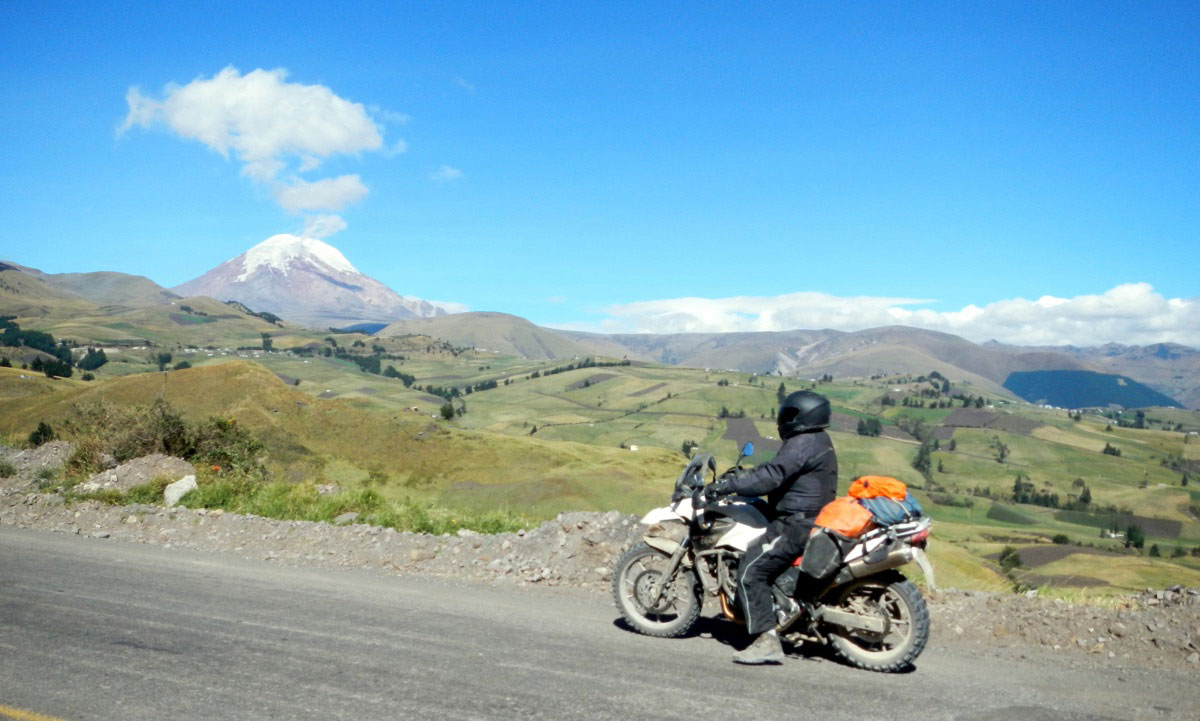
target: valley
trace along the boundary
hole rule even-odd
[[[503,313],[466,313],[396,321],[372,334],[305,327],[243,303],[180,297],[142,278],[117,273],[45,275],[12,263],[0,270],[0,316],[65,342],[78,362],[89,348],[103,350],[106,363],[66,378],[48,378],[21,369],[52,356],[20,345],[1,350],[13,367],[0,369],[0,442],[19,448],[43,421],[69,438],[78,409],[99,404],[145,408],[160,398],[191,422],[228,418],[260,439],[269,493],[297,505],[269,505],[273,514],[300,513],[314,521],[351,510],[385,524],[400,510],[432,503],[444,524],[499,510],[510,524],[533,523],[573,510],[640,512],[662,503],[687,451],[700,448],[731,464],[745,440],[757,445],[751,464],[768,460],[779,445],[772,417],[780,393],[811,386],[834,403],[832,435],[839,456],[841,490],[860,474],[883,473],[906,481],[937,524],[934,560],[943,586],[989,589],[1030,588],[1097,596],[1177,583],[1200,585],[1200,439],[1200,412],[1178,408],[1051,408],[1020,401],[1002,383],[1012,372],[1085,371],[1090,366],[1055,349],[986,348],[945,334],[895,327],[858,332],[804,331],[779,334],[608,336],[553,331]],[[48,468],[68,495],[85,469]],[[223,471],[197,468],[201,487],[230,483]],[[320,500],[318,488],[336,488],[333,500]]]

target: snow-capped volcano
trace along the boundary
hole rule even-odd
[[[299,237],[288,234],[278,234],[253,247],[241,256],[243,263],[243,273],[235,280],[239,282],[244,281],[260,268],[265,267],[288,274],[289,265],[296,261],[309,263],[315,267],[322,264],[333,272],[360,273],[336,248],[318,239]]]
[[[420,299],[401,296],[377,281],[361,273],[334,247],[318,239],[278,233],[237,257],[229,260],[197,278],[175,287],[173,291],[183,296],[206,295],[223,301],[236,300],[256,311],[269,311],[289,321],[316,327],[341,326],[364,322],[381,322],[446,315],[445,309]]]

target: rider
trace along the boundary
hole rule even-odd
[[[748,549],[739,564],[736,597],[746,622],[747,632],[754,638],[748,647],[734,655],[733,662],[747,664],[778,663],[785,656],[777,634],[770,585],[802,553],[817,513],[836,496],[837,470],[836,454],[829,436],[824,430],[830,423],[830,404],[826,398],[809,389],[790,393],[783,401],[777,414],[777,426],[784,443],[774,459],[749,471],[731,471],[706,489],[705,494],[709,499],[731,494],[747,496],[765,495],[777,517]]]

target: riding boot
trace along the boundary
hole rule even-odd
[[[779,637],[773,630],[758,635],[748,647],[734,654],[733,659],[735,663],[752,665],[772,663],[780,663],[785,657]]]

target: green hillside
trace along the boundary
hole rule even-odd
[[[424,336],[369,337],[361,334],[315,334],[271,326],[272,350],[248,349],[171,346],[172,362],[188,362],[192,369],[159,373],[143,350],[117,351],[92,383],[17,377],[16,369],[0,373],[0,433],[17,443],[42,419],[58,424],[72,415],[72,404],[102,399],[121,404],[146,403],[161,396],[193,418],[226,415],[259,433],[268,447],[271,476],[289,483],[335,483],[344,488],[373,488],[388,497],[428,499],[451,507],[518,509],[537,519],[570,509],[642,511],[664,502],[688,444],[716,453],[723,466],[733,462],[740,444],[752,439],[759,450],[752,462],[767,460],[778,443],[772,418],[781,382],[787,391],[810,386],[831,398],[835,410],[831,434],[840,459],[842,489],[858,474],[883,473],[906,481],[936,521],[936,558],[949,568],[944,584],[989,588],[1013,584],[989,557],[1006,545],[1079,549],[1022,571],[1025,584],[1119,590],[1149,584],[1165,575],[1200,585],[1200,558],[1191,555],[1200,544],[1200,441],[1185,434],[1200,427],[1200,414],[1176,409],[1148,409],[1143,429],[1100,414],[1077,416],[1008,399],[982,387],[936,375],[838,379],[816,382],[595,358],[540,360],[456,346]],[[1125,549],[1123,539],[1100,537],[1115,526],[1122,534],[1135,525],[1146,536],[1142,549]],[[913,467],[923,440],[929,445],[927,474]],[[859,435],[859,425],[877,421],[879,435]],[[453,418],[441,419],[448,395]],[[1098,567],[1093,551],[1110,553]],[[1078,572],[1062,571],[1078,559]]]

